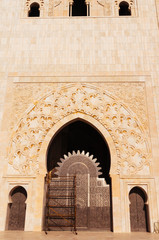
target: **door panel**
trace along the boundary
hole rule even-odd
[[[9,217],[8,226],[8,230],[24,230],[25,220],[26,205],[25,203],[26,197],[26,193],[25,189],[21,187],[17,187],[12,193],[11,197],[12,201],[12,203],[9,203]]]
[[[137,188],[136,188],[130,192],[130,203],[131,201],[130,208],[130,213],[131,231],[137,232],[135,231],[146,232],[147,230],[147,218],[145,202],[145,198],[144,194],[141,189]]]

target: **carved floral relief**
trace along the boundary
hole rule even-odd
[[[119,159],[116,168],[116,172],[123,174],[150,174],[150,153],[148,139],[144,129],[133,112],[132,112],[118,99],[112,96],[106,91],[101,88],[98,88],[92,85],[82,84],[72,84],[61,88],[57,89],[34,103],[27,113],[22,117],[13,133],[8,153],[10,171],[14,170],[18,174],[27,174],[25,175],[35,174],[39,172],[38,158],[40,149],[45,137],[51,128],[61,119],[73,113],[81,112],[92,117],[101,123],[108,131],[114,143],[118,158]]]

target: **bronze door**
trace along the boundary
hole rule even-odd
[[[77,212],[76,216],[77,226],[79,228],[88,228],[88,205],[87,207],[88,201],[88,176],[85,174],[77,174],[76,176],[77,184],[76,188],[77,200],[77,207],[76,212]]]
[[[9,217],[8,226],[8,230],[24,230],[25,220],[26,205],[25,203],[26,197],[26,193],[25,189],[21,187],[17,187],[12,193],[11,195],[12,203],[9,203]]]
[[[129,196],[130,198],[130,213],[131,231],[134,232],[145,232],[148,230],[147,227],[147,214],[145,200],[145,195],[143,191],[139,188],[136,187],[132,189]]]

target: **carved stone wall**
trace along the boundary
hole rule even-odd
[[[64,0],[63,1],[61,0],[49,0],[49,5],[48,16],[69,16],[69,2]]]
[[[8,174],[34,174],[39,172],[38,154],[45,137],[51,128],[61,119],[69,115],[69,114],[81,112],[92,117],[101,123],[108,131],[114,143],[118,158],[119,159],[116,168],[116,173],[126,174],[150,174],[150,157],[151,157],[148,140],[148,137],[142,125],[138,120],[135,114],[120,101],[120,100],[101,88],[98,88],[92,85],[82,84],[71,84],[64,87],[60,88],[55,91],[51,92],[33,104],[21,119],[15,128],[12,136],[8,153]]]
[[[112,2],[113,1],[107,0],[96,0],[98,1],[93,1],[92,6],[92,15],[99,16],[111,16],[113,12],[112,9],[113,9]]]
[[[15,123],[19,121],[24,113],[29,107],[32,102],[36,102],[36,99],[39,99],[46,94],[51,91],[56,91],[57,88],[66,86],[63,82],[59,85],[55,83],[35,83],[30,84],[22,83],[15,83],[8,93],[12,98],[12,108],[11,106],[12,111],[7,112],[7,116],[11,114],[9,118],[13,120],[10,124],[10,131],[14,131],[13,130]],[[114,83],[113,82],[101,83],[99,81],[98,86],[99,87],[109,92],[114,96],[118,98],[128,106],[135,114],[139,118],[142,125],[148,134],[148,123],[146,103],[145,84],[140,82],[136,83],[132,82]],[[96,83],[90,83],[96,87],[97,85]],[[22,90],[25,88],[25,91]]]

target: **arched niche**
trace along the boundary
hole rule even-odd
[[[129,7],[129,3],[125,1],[121,1],[123,2],[120,2],[119,7],[119,16],[130,16],[131,15],[131,11]]]
[[[37,2],[33,2],[30,6],[30,11],[29,9],[28,16],[31,17],[39,17],[40,15],[40,6]]]
[[[25,189],[21,186],[16,186],[10,191],[9,198],[8,208],[7,221],[7,229],[10,230],[21,230],[23,231],[25,227],[25,223],[26,205],[27,193]]]
[[[134,232],[147,232],[149,231],[149,227],[148,210],[148,203],[147,205],[148,198],[147,194],[143,188],[137,186],[132,188],[129,194],[130,206],[130,219],[131,231]]]
[[[111,162],[110,158],[110,153],[109,148],[107,143],[100,132],[97,129],[87,122],[82,120],[83,119],[75,119],[75,120],[68,123],[58,130],[54,136],[51,140],[48,147],[47,154],[47,171],[51,170],[57,166],[57,162],[63,157],[63,155],[68,153],[69,152],[76,151],[80,150],[81,151],[89,152],[89,154],[94,156],[100,164],[101,170],[102,168],[102,173],[101,178],[105,178],[107,183],[110,183],[110,179],[109,174]]]

